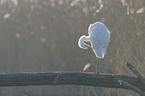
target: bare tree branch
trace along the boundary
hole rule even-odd
[[[134,68],[131,64],[127,62],[127,67],[140,79],[145,85],[145,78]]]
[[[145,82],[144,84],[145,79],[144,78],[131,64],[127,63],[128,68],[132,70],[138,77],[134,77],[121,75],[105,74],[101,74],[97,75],[96,73],[90,72],[58,72],[40,73],[35,72],[27,73],[1,73],[0,76],[0,87],[17,86],[22,86],[47,85],[77,85],[92,86],[103,87],[114,88],[118,88],[129,89],[139,93],[140,95],[145,96],[143,91],[145,91]]]
[[[123,85],[136,92],[142,96],[145,96],[145,92],[144,92],[135,86],[127,82],[120,80],[119,81],[121,85]]]
[[[142,90],[145,91],[145,87],[143,83],[137,78],[136,77],[132,77],[120,75],[116,75],[108,74],[109,75],[103,74],[97,75],[94,73],[90,72],[84,73],[80,72],[69,72],[71,73],[65,72],[51,72],[47,73],[8,73],[0,74],[0,87],[11,86],[25,86],[42,85],[77,85],[94,86],[102,87],[117,88],[123,88],[127,89],[129,88],[119,84],[118,80],[120,80],[125,81],[131,84],[132,84]]]

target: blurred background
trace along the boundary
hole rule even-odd
[[[113,74],[118,74],[130,76],[134,76],[132,72],[128,70],[125,64],[126,61],[130,62],[137,70],[145,76],[145,21],[145,0],[1,0],[0,3],[0,73],[25,72],[46,72],[67,71],[71,72],[73,71],[82,72],[84,67],[87,63],[90,67],[84,71],[89,72],[95,72],[96,70],[97,59],[95,55],[91,49],[85,50],[80,49],[77,44],[78,40],[81,35],[88,35],[88,28],[89,24],[97,21],[102,22],[107,26],[111,33],[111,39],[107,49],[105,57],[100,63],[100,72],[104,73]],[[67,96],[138,96],[138,94],[129,90],[109,88],[105,88],[86,86],[63,85],[59,86],[47,86],[38,86],[16,87],[0,87],[0,96]]]

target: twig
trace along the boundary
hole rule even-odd
[[[145,92],[144,92],[140,89],[133,85],[125,81],[121,80],[119,80],[120,84],[123,85],[136,92],[142,96],[145,96]]]
[[[127,67],[137,76],[140,81],[141,79],[141,83],[142,81],[145,85],[145,78],[134,68],[131,64],[127,62]]]

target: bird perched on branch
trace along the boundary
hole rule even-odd
[[[90,24],[89,28],[88,29],[88,36],[83,35],[79,38],[78,45],[79,47],[83,49],[92,48],[95,54],[98,59],[97,73],[98,73],[99,65],[99,59],[103,59],[104,58],[107,46],[110,40],[110,32],[104,24],[100,22],[95,22],[94,24]],[[90,42],[91,45],[90,45],[85,42]]]

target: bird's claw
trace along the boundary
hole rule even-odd
[[[100,74],[97,70],[96,75],[100,75]]]

